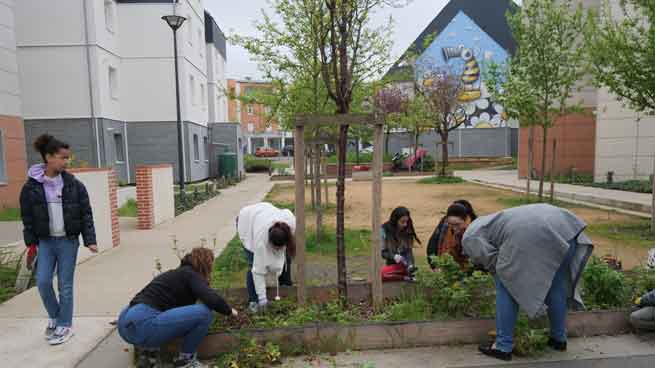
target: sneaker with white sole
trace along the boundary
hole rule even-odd
[[[196,356],[193,357],[189,359],[178,359],[174,361],[174,367],[177,368],[208,368],[208,366],[202,363],[198,360]]]
[[[56,329],[52,337],[48,341],[50,345],[59,345],[64,343],[70,340],[74,335],[72,328],[68,327],[64,327],[58,326]]]
[[[50,319],[48,322],[48,324],[45,330],[45,336],[46,340],[47,340],[51,339],[55,332],[56,328],[56,320],[54,319]]]

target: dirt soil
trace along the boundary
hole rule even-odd
[[[472,203],[478,215],[486,215],[506,208],[498,199],[516,197],[521,194],[486,187],[474,184],[434,185],[418,184],[413,178],[408,180],[383,181],[383,201],[382,205],[383,223],[395,207],[404,206],[410,209],[416,230],[423,244],[418,246],[415,253],[419,258],[425,254],[425,247],[435,227],[445,212],[449,204],[458,199],[467,199]],[[372,198],[370,182],[346,182],[346,227],[353,229],[371,228],[371,206]],[[610,254],[617,256],[622,261],[625,269],[629,269],[639,265],[647,259],[648,249],[627,244],[618,244],[614,241],[600,236],[591,236],[595,244],[594,253],[599,256]],[[575,206],[569,209],[582,218],[589,224],[613,222],[637,221],[635,217],[593,208]],[[294,203],[294,186],[287,184],[276,185],[268,198],[274,201]],[[334,228],[336,224],[335,210],[331,210],[324,216],[325,224]],[[315,215],[309,212],[305,221],[309,228],[313,228],[315,223]],[[334,206],[336,187],[332,183],[329,193],[329,200]],[[309,190],[306,190],[306,204],[311,203]]]

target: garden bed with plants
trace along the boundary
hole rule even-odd
[[[176,191],[174,199],[175,201],[175,217],[194,208],[199,205],[219,195],[220,194],[220,190],[237,184],[243,179],[238,177],[234,178],[228,177],[230,178],[220,178],[211,182],[206,182],[201,185],[190,185],[191,191],[186,188],[183,195],[182,192]]]
[[[333,352],[349,350],[395,348],[461,343],[478,343],[486,340],[494,327],[495,299],[493,278],[488,274],[477,271],[463,273],[449,256],[436,259],[441,272],[419,270],[416,283],[397,283],[390,293],[385,283],[385,305],[378,311],[370,306],[370,285],[352,286],[357,295],[344,305],[336,299],[336,287],[309,290],[311,303],[303,307],[297,305],[292,294],[288,294],[283,300],[271,303],[266,313],[255,315],[243,313],[237,318],[219,316],[200,349],[201,357],[211,357],[221,354],[234,354],[244,339],[275,344],[283,354],[315,352]],[[634,297],[655,288],[655,271],[639,269],[625,273],[615,271],[597,258],[592,258],[583,275],[582,292],[588,311],[571,313],[568,322],[570,336],[588,336],[625,333],[629,331],[628,310]],[[529,356],[538,354],[546,348],[548,337],[546,320],[529,321],[522,315],[517,325],[515,354]],[[224,291],[234,302],[237,294],[243,299],[245,292]]]

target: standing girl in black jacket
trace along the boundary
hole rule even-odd
[[[97,253],[96,239],[91,206],[85,186],[72,175],[65,171],[66,166],[71,154],[69,145],[45,133],[34,142],[34,147],[40,154],[44,163],[32,166],[28,173],[28,179],[21,192],[20,198],[21,214],[24,227],[24,240],[28,250],[27,262],[30,268],[36,256],[37,260],[36,279],[38,290],[49,317],[49,321],[45,331],[46,338],[51,345],[58,345],[66,342],[72,337],[73,295],[74,274],[79,245],[78,239],[81,233],[85,245],[90,251]],[[53,279],[55,268],[57,273],[59,296],[58,301],[53,288]]]
[[[179,337],[182,337],[182,350],[174,363],[175,367],[194,368],[206,367],[197,360],[196,352],[213,321],[213,311],[226,315],[237,315],[237,311],[231,308],[209,285],[214,261],[214,253],[208,248],[194,248],[190,253],[184,256],[179,267],[159,275],[134,297],[130,303],[120,314],[118,322],[118,331],[122,338],[142,351],[136,368],[153,368],[159,366],[158,357],[159,347]]]

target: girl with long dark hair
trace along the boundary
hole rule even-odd
[[[381,229],[382,247],[382,257],[386,262],[387,267],[383,267],[382,272],[382,277],[384,281],[405,280],[411,279],[416,270],[413,253],[414,241],[422,243],[416,234],[410,212],[406,207],[397,207],[392,212],[388,221],[383,224]]]

